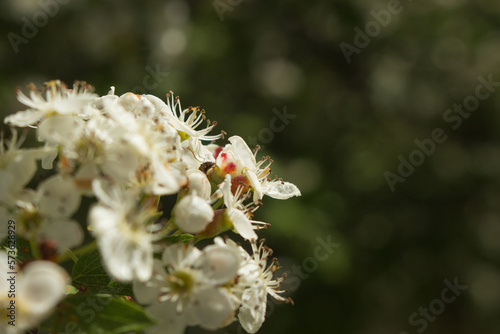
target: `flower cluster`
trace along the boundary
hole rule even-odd
[[[6,117],[4,122],[12,127],[12,139],[0,142],[0,239],[6,239],[6,221],[15,221],[17,237],[29,241],[30,260],[19,264],[23,289],[38,289],[40,296],[20,292],[19,307],[31,316],[24,326],[15,327],[19,332],[44,322],[69,290],[70,277],[59,264],[72,258],[78,266],[79,257],[96,245],[104,270],[114,283],[133,285],[133,293],[126,301],[145,306],[147,311],[156,318],[157,324],[145,331],[153,333],[183,333],[186,327],[197,325],[209,330],[216,330],[238,320],[246,331],[254,334],[264,322],[268,294],[281,301],[290,300],[281,296],[280,284],[284,278],[275,278],[274,273],[278,266],[275,259],[267,260],[273,252],[258,240],[257,231],[270,225],[252,218],[266,196],[284,200],[301,194],[294,184],[271,178],[270,157],[257,161],[256,156],[240,136],[231,136],[224,147],[218,144],[225,133],[209,134],[217,124],[206,119],[204,110],[197,107],[182,109],[179,99],[169,93],[165,102],[154,95],[115,94],[113,86],[107,95],[98,96],[87,83],[76,82],[71,90],[59,81],[49,81],[42,90],[31,86],[29,97],[19,90],[17,99],[29,108]],[[43,146],[35,148],[21,148],[24,138],[19,138],[14,127],[36,128],[36,136]],[[40,164],[43,169],[52,171],[49,177],[34,185],[32,180]],[[236,234],[244,240],[242,245],[228,238]],[[82,202],[89,203],[87,212],[81,213]],[[76,286],[79,290],[76,295],[88,293],[83,286]],[[44,279],[32,283],[34,273]],[[16,332],[2,320],[0,326]],[[1,294],[0,305],[5,301],[7,294]],[[87,219],[83,222],[76,221],[83,216]],[[205,247],[195,245],[201,240]]]

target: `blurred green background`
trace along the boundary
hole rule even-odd
[[[500,140],[500,92],[494,91],[454,130],[443,118],[447,109],[475,94],[479,75],[500,82],[500,8],[495,0],[463,0],[375,1],[298,1],[218,0],[214,1],[32,0],[2,0],[0,7],[0,97],[2,102],[1,117],[24,108],[15,98],[14,88],[58,78],[68,83],[81,79],[95,86],[97,94],[106,94],[113,84],[118,95],[126,92],[149,93],[162,97],[170,90],[181,97],[184,106],[202,106],[211,120],[218,121],[218,129],[264,147],[259,153],[273,157],[273,173],[298,185],[304,196],[284,201],[266,199],[254,218],[273,224],[261,233],[289,275],[288,288],[296,306],[270,304],[268,317],[259,333],[341,333],[345,334],[462,333],[499,333],[500,320]],[[383,173],[398,173],[399,155],[407,160],[417,147],[414,141],[429,138],[434,128],[442,128],[448,137],[413,173],[391,191]],[[441,301],[446,280],[468,287],[449,304]],[[370,41],[357,36],[358,48],[347,61],[340,44],[356,46],[355,36],[369,24]],[[338,244],[331,254],[324,252],[318,239]],[[218,333],[244,333],[234,324]],[[274,116],[287,110],[284,127]],[[427,320],[421,311],[431,306]],[[206,333],[193,327],[187,333]],[[373,23],[377,15],[385,24]],[[56,7],[42,6],[49,1]]]

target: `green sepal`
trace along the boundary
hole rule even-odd
[[[227,209],[219,209],[214,211],[214,219],[207,226],[204,230],[196,234],[195,237],[199,240],[208,238],[212,238],[234,228],[234,227],[227,214]]]
[[[164,239],[167,243],[168,244],[172,244],[181,243],[181,242],[186,244],[190,242],[194,237],[193,235],[189,234],[182,234],[178,235],[173,235],[165,237]]]

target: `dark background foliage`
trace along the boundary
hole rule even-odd
[[[213,1],[134,1],[60,0],[56,14],[43,20],[43,0],[3,0],[0,6],[0,94],[3,116],[24,108],[15,99],[14,89],[32,82],[38,85],[52,79],[88,81],[102,96],[114,84],[118,95],[130,91],[161,96],[172,89],[185,106],[198,105],[230,135],[237,134],[255,145],[266,146],[258,153],[274,157],[273,173],[300,186],[303,196],[285,201],[267,199],[255,218],[273,224],[263,233],[290,278],[288,285],[296,306],[269,304],[269,316],[259,333],[361,333],[365,334],[410,333],[497,333],[500,323],[500,116],[500,92],[494,91],[454,130],[443,118],[447,110],[475,93],[479,75],[499,82],[500,27],[498,2],[491,0],[437,0],[401,1],[398,14],[391,14],[389,23],[373,31],[369,43],[346,59],[340,46],[342,42],[355,46],[356,28],[363,30],[391,1],[290,1],[227,0]],[[400,154],[406,161],[417,148],[415,141],[430,138],[434,128],[442,128],[447,138],[391,192],[384,173],[398,173]],[[439,303],[446,280],[468,286],[452,303]],[[338,244],[331,255],[315,249],[323,243],[318,239]],[[284,127],[273,117],[284,110],[290,115]],[[23,25],[38,21],[37,33],[23,33]],[[219,333],[242,333],[235,324]],[[26,40],[13,48],[12,33]],[[430,306],[435,312],[426,319],[422,312]],[[189,329],[190,333],[205,332],[199,329]]]

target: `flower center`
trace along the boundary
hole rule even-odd
[[[167,280],[173,292],[180,294],[187,294],[193,289],[194,285],[194,280],[192,276],[189,272],[182,270],[178,270],[167,276]]]
[[[35,230],[39,227],[41,226],[43,218],[36,208],[25,208],[19,212],[18,220],[20,223],[23,232],[27,232]]]

